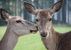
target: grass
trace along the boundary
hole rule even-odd
[[[39,33],[35,34],[32,34],[20,37],[16,46],[14,49],[15,50],[46,50],[41,40]],[[59,32],[66,32],[71,31],[71,26],[66,26],[62,25],[64,26],[57,25],[59,26],[55,26],[55,30]],[[6,26],[1,26],[0,29],[0,40],[1,40],[5,32],[6,28]]]

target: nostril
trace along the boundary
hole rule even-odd
[[[46,37],[47,35],[47,33],[43,32],[39,35],[41,35],[41,37]]]

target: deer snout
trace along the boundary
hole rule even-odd
[[[37,32],[38,31],[38,27],[36,26],[35,25],[36,29],[37,30],[30,30],[31,34],[33,32]]]
[[[41,37],[46,37],[47,35],[47,33],[45,32],[41,32],[40,36],[41,34]]]

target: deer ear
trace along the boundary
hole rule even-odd
[[[32,4],[25,2],[24,3],[24,8],[30,13],[34,14],[35,12],[35,8]]]
[[[9,13],[4,9],[1,8],[0,11],[0,15],[3,20],[8,20],[10,17]]]
[[[61,0],[59,1],[52,6],[51,9],[53,12],[58,12],[61,8],[63,4],[63,0]]]

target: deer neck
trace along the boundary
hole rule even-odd
[[[18,36],[9,28],[7,28],[6,32],[2,39],[0,43],[0,49],[3,50],[13,50],[18,40]]]
[[[45,47],[49,50],[57,50],[57,45],[59,42],[58,43],[59,39],[59,35],[60,37],[59,33],[54,30],[53,26],[52,26],[50,31],[51,32],[47,33],[47,37],[42,38],[44,37],[41,38]]]

